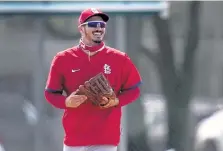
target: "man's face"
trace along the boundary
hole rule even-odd
[[[100,43],[103,39],[105,34],[105,24],[106,24],[100,16],[94,16],[90,18],[89,18],[83,26],[84,36],[88,40],[92,41],[96,43]]]

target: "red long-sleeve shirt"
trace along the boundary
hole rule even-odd
[[[106,47],[100,52],[89,59],[87,55],[78,47],[74,47],[58,53],[53,59],[47,81],[45,93],[46,100],[56,108],[64,109],[63,124],[65,135],[64,143],[69,146],[105,145],[118,145],[120,138],[121,107],[130,103],[137,99],[139,97],[140,91],[139,86],[141,82],[141,78],[136,68],[128,56],[124,53],[109,47]],[[101,109],[89,103],[80,105],[78,108],[67,108],[65,105],[65,96],[61,95],[62,90],[66,91],[67,96],[77,89],[79,85],[83,84],[85,81],[99,73],[99,72],[103,72],[106,77],[109,81],[120,101],[119,106],[106,109]]]

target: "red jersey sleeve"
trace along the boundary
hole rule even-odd
[[[55,56],[52,61],[48,76],[46,84],[45,93],[45,97],[48,102],[54,106],[58,108],[64,109],[66,108],[65,103],[65,101],[66,97],[62,95],[63,89],[63,77],[61,65],[61,58],[59,56]]]
[[[61,64],[60,57],[56,56],[55,56],[52,61],[48,76],[48,78],[46,84],[46,90],[48,90],[54,92],[61,92],[63,89],[63,77],[60,66],[61,66]]]
[[[140,75],[137,69],[129,57],[126,55],[125,61],[122,72],[122,88],[120,94],[118,96],[120,102],[119,103],[119,107],[121,107],[131,103],[137,99],[140,95],[140,90],[139,86],[142,82]]]
[[[122,71],[122,87],[121,91],[124,91],[136,88],[142,83],[142,80],[140,75],[136,67],[127,54],[125,56],[125,60],[124,65]]]

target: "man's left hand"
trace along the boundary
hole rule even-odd
[[[104,105],[100,105],[100,108],[104,109],[102,108],[108,108],[117,106],[119,103],[119,99],[118,98],[110,99],[106,97],[101,98],[106,102],[108,102],[108,103]]]

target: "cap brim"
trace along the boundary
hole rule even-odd
[[[107,14],[103,13],[99,13],[95,14],[87,18],[86,21],[90,18],[94,16],[98,16],[102,17],[103,21],[106,22],[109,20],[109,16]]]

